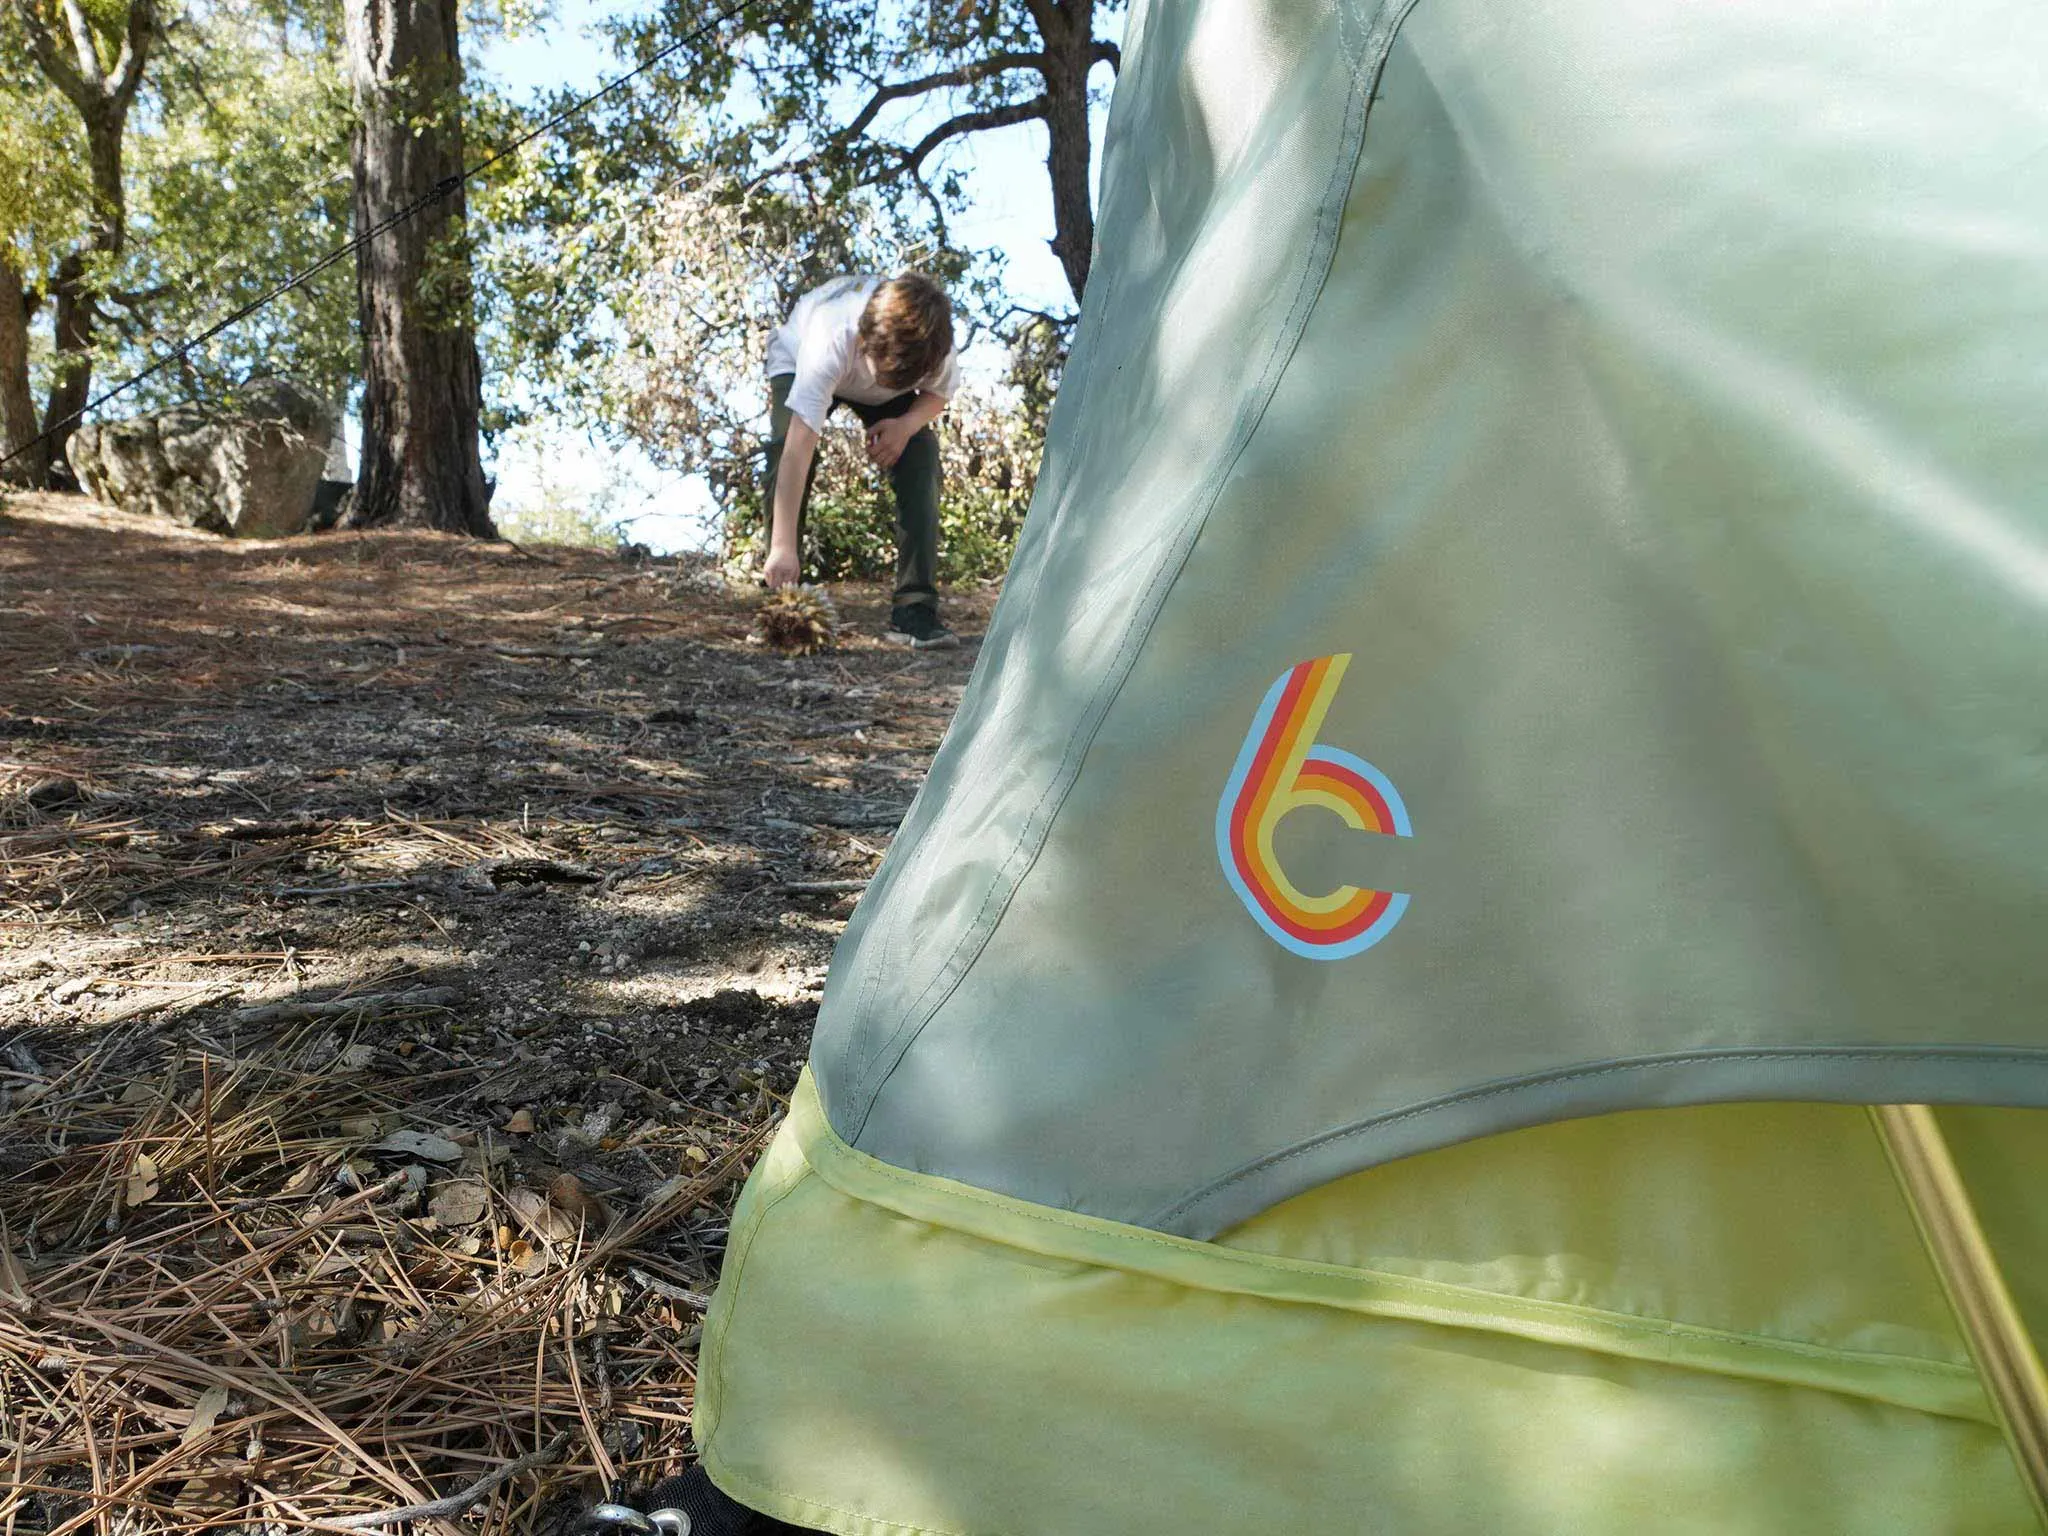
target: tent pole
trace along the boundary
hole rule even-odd
[[[1929,1253],[1964,1332],[2044,1531],[2048,1531],[2048,1375],[2003,1277],[1963,1179],[1932,1109],[1924,1105],[1875,1105],[1870,1111]]]

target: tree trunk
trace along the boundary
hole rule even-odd
[[[1064,271],[1078,305],[1083,296],[1092,254],[1094,224],[1090,182],[1091,143],[1089,131],[1088,76],[1094,57],[1092,4],[1069,0],[1067,4],[1042,10],[1039,17],[1048,62],[1042,73],[1046,85],[1047,163],[1052,192],[1055,234],[1049,245]]]
[[[93,212],[87,244],[64,258],[51,289],[55,304],[53,377],[42,428],[51,437],[45,447],[52,484],[73,489],[63,451],[78,423],[70,419],[83,410],[90,397],[93,373],[91,349],[97,312],[96,297],[86,279],[89,259],[106,271],[125,248],[125,184],[123,162],[125,123],[131,95],[89,97],[78,102],[90,158]]]
[[[93,297],[84,282],[84,255],[75,251],[60,262],[51,290],[54,303],[52,376],[43,418],[43,431],[49,436],[45,446],[48,479],[54,489],[76,489],[63,452],[78,423],[72,419],[83,410],[90,396],[92,377],[91,340],[94,314]]]
[[[403,223],[377,235],[357,255],[357,291],[364,364],[363,450],[349,525],[422,527],[495,538],[480,457],[481,370],[474,334],[463,194],[459,186]],[[462,168],[461,71],[457,42],[458,0],[347,0],[346,20],[353,87],[359,119],[352,147],[355,226],[365,231],[427,194]]]
[[[112,40],[96,29],[82,0],[62,0],[54,9],[21,3],[13,8],[30,54],[44,77],[79,113],[88,151],[94,204],[87,243],[64,259],[54,283],[56,370],[43,424],[52,483],[68,476],[62,450],[91,391],[90,347],[95,316],[95,296],[86,277],[90,265],[109,271],[125,245],[125,191],[121,159],[126,121],[160,30],[153,0],[128,0],[116,54],[109,64],[101,47]]]
[[[0,460],[34,442],[39,430],[28,371],[28,328],[30,312],[18,272],[8,254],[0,249]],[[47,476],[47,447],[40,445],[0,465],[0,481],[23,486],[41,487]]]

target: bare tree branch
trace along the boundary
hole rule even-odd
[[[1114,73],[1121,74],[1121,54],[1118,46],[1105,40],[1095,39],[1091,47],[1091,63],[1107,62]]]
[[[31,54],[39,67],[63,95],[82,111],[91,99],[90,88],[58,46],[46,23],[33,4],[20,0],[14,8],[23,24]]]
[[[62,9],[77,57],[77,70],[84,82],[96,92],[104,94],[106,81],[89,20],[79,0],[62,0]]]
[[[460,1516],[504,1482],[522,1473],[556,1460],[570,1441],[569,1431],[561,1431],[546,1445],[495,1470],[459,1492],[437,1500],[394,1510],[335,1518],[328,1523],[353,1529],[373,1529],[384,1526],[433,1519],[450,1519]]]
[[[150,47],[156,31],[153,0],[130,0],[126,27],[120,54],[108,86],[109,94],[124,110],[139,88]]]
[[[943,201],[925,178],[921,167],[913,166],[910,173],[913,182],[931,210],[939,243],[942,248],[951,244],[950,230]]]
[[[153,0],[131,0],[120,53],[111,75],[103,67],[88,16],[79,0],[59,0],[71,47],[68,55],[33,0],[18,0],[14,8],[23,25],[31,55],[50,82],[87,118],[112,108],[124,113],[139,89],[151,44],[157,33]]]
[[[963,86],[999,73],[1026,68],[1043,69],[1049,61],[1044,53],[1003,52],[958,67],[910,81],[879,86],[856,118],[836,136],[843,141],[859,137],[888,104],[941,89]]]
[[[999,336],[1003,328],[1019,316],[1057,326],[1067,325],[1073,318],[1072,314],[1061,314],[1034,306],[1012,303],[992,319],[991,326]]]
[[[1058,0],[1026,0],[1026,5],[1041,36],[1050,42],[1064,34],[1067,30],[1066,19]]]
[[[958,115],[937,126],[903,155],[903,164],[914,170],[920,170],[923,162],[937,147],[950,139],[971,133],[1044,118],[1048,107],[1048,98],[1042,94],[1028,100],[986,110]]]
[[[142,290],[108,290],[100,296],[130,309],[138,308],[162,299],[177,291],[179,284],[167,281]]]

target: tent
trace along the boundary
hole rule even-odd
[[[2038,1336],[2048,1323],[2048,171],[2048,9],[2030,0],[1524,0],[1147,0],[1132,17],[1104,150],[1098,254],[1017,562],[948,740],[836,956],[807,1075],[737,1214],[700,1371],[699,1444],[711,1477],[754,1509],[845,1536],[1148,1536],[1234,1529],[1369,1533],[2014,1533],[2038,1528]]]

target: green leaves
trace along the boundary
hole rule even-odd
[[[156,111],[130,131],[131,232],[122,275],[113,287],[153,296],[127,308],[124,354],[106,361],[120,368],[211,322],[349,238],[348,138],[353,119],[346,80],[334,48],[339,35],[320,26],[272,26],[242,10],[219,10],[184,31],[156,81]],[[286,373],[337,399],[355,370],[354,297],[351,269],[343,263],[218,338],[137,404],[219,393],[257,373]]]

